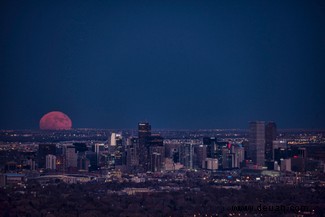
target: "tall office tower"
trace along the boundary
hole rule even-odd
[[[112,133],[111,135],[111,139],[110,144],[112,146],[116,146],[116,133]]]
[[[207,146],[205,145],[195,145],[194,148],[194,157],[195,155],[194,162],[194,168],[203,168],[204,162],[206,161],[207,155]]]
[[[160,134],[152,134],[152,135],[148,137],[147,143],[148,155],[148,160],[147,164],[148,166],[147,170],[155,172],[160,171],[164,167],[165,155],[165,148],[163,142],[163,137],[160,136]],[[155,154],[155,159],[161,158],[159,159],[161,160],[153,161],[152,160],[153,154]],[[155,165],[151,164],[154,163]]]
[[[263,121],[255,121],[249,123],[249,155],[252,159],[253,163],[259,166],[264,166],[265,162],[265,122]]]
[[[84,155],[78,158],[78,170],[89,171],[90,164],[90,160]]]
[[[234,145],[234,149],[233,153],[235,154],[235,167],[236,167],[240,168],[242,164],[245,159],[245,152],[244,147],[243,147],[240,145],[236,145],[235,147]]]
[[[77,169],[78,161],[78,154],[77,154],[75,146],[71,145],[66,145],[64,148],[65,164],[65,168],[68,170],[75,170]]]
[[[237,166],[236,167],[237,162],[236,161],[236,157],[234,153],[229,153],[227,156],[227,166],[226,164],[227,168],[233,169],[231,168],[236,168]]]
[[[128,169],[132,169],[136,168],[139,164],[138,149],[138,139],[136,138],[129,138],[127,139],[126,152],[126,164],[128,168]]]
[[[291,155],[291,149],[288,148],[288,142],[285,140],[275,140],[274,142],[273,140],[273,145],[272,150],[273,148],[272,152],[273,160],[278,162],[279,163],[280,163],[280,159],[283,158],[285,159],[290,157]]]
[[[193,169],[193,165],[194,151],[194,145],[192,144],[183,144],[180,146],[179,155],[179,162],[184,165],[185,168],[188,169]]]
[[[149,152],[148,145],[148,140],[151,135],[151,125],[147,122],[141,122],[139,123],[138,124],[138,134],[139,152],[139,163],[143,170],[147,170],[148,168],[148,150]]]
[[[99,164],[100,155],[105,149],[105,147],[103,143],[96,143],[95,146],[95,152],[97,155],[97,163]]]
[[[248,140],[244,140],[242,143],[242,145],[244,148],[244,159],[250,159],[249,154],[249,145]]]
[[[48,154],[50,155],[46,155],[46,169],[55,170],[56,170],[56,156],[54,155]]]
[[[90,151],[86,151],[85,154],[86,157],[89,161],[89,166],[88,170],[90,171],[94,171],[98,169],[98,161],[97,154],[94,152]]]
[[[88,148],[86,143],[73,143],[73,145],[75,148],[75,150],[77,154],[78,158],[77,162],[78,166],[77,166],[79,170],[86,170],[81,166],[81,162],[84,158],[85,160],[85,152],[88,151]],[[87,169],[88,171],[88,168]]]
[[[265,126],[265,159],[270,161],[271,160],[273,159],[273,141],[276,140],[277,134],[277,127],[275,122],[268,122]]]
[[[149,165],[149,171],[156,172],[161,172],[162,169],[164,165],[163,164],[165,158],[164,157],[165,151],[163,146],[152,146],[150,147],[149,148],[149,156],[150,160]]]
[[[222,168],[224,169],[228,169],[232,168],[233,159],[228,157],[231,155],[229,148],[228,150],[228,147],[223,147],[222,150]]]
[[[38,153],[38,168],[45,168],[46,166],[46,155],[52,154],[50,155],[56,155],[56,145],[54,144],[39,144]]]
[[[115,158],[115,166],[119,166],[126,165],[126,161],[125,150],[123,143],[123,139],[121,134],[116,134],[115,143],[115,150],[114,154]]]
[[[203,140],[203,144],[207,146],[207,158],[211,158],[218,159],[218,168],[222,168],[223,164],[223,153],[222,149],[227,147],[227,142],[223,142],[217,141],[217,138],[215,137],[204,137]]]
[[[217,142],[217,138],[215,137],[204,137],[203,140],[203,145],[206,145],[207,149],[206,147],[207,157],[210,158],[217,158],[217,149],[218,151]]]

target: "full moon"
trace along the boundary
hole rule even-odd
[[[53,111],[44,115],[40,120],[40,129],[43,130],[67,130],[71,129],[72,125],[72,122],[70,118],[65,114],[59,111]]]

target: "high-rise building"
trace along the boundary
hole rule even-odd
[[[95,149],[94,147],[95,152],[97,155],[97,163],[101,162],[100,161],[99,158],[100,160],[100,155],[105,149],[105,145],[102,143],[96,143],[95,145]]]
[[[86,157],[89,161],[89,166],[88,170],[90,171],[94,171],[98,169],[98,160],[97,155],[96,153],[91,151],[87,151],[85,154]]]
[[[115,166],[119,166],[126,165],[126,161],[125,150],[123,143],[123,139],[121,134],[116,134],[115,139],[115,150],[114,154],[115,160]]]
[[[56,170],[56,156],[54,155],[48,154],[50,155],[46,155],[46,169],[55,170]]]
[[[258,165],[259,166],[264,166],[265,162],[265,122],[263,121],[255,121],[249,123],[249,139],[248,137],[249,143],[248,156],[250,157],[254,164]]]
[[[164,165],[163,164],[165,158],[164,157],[165,151],[163,146],[153,146],[149,148],[149,155],[150,159],[149,166],[149,171],[156,172],[160,172],[162,169]]]
[[[77,170],[78,162],[78,155],[76,149],[76,147],[72,145],[68,145],[64,146],[64,148],[65,164],[65,168],[68,170],[72,170],[70,171]]]
[[[268,122],[265,126],[265,159],[269,161],[273,159],[273,141],[275,141],[277,136],[277,127],[275,122]]]
[[[194,145],[192,144],[183,144],[180,146],[179,155],[179,161],[182,165],[183,164],[186,169],[193,169],[194,157]]]
[[[235,167],[240,168],[242,164],[245,159],[245,152],[244,147],[241,147],[243,146],[239,144],[239,145],[237,144],[234,148],[233,152],[235,155]]]
[[[90,164],[90,160],[85,156],[87,155],[84,155],[78,158],[78,170],[89,171]]]
[[[46,166],[46,155],[52,154],[50,155],[56,155],[56,145],[54,144],[39,144],[38,153],[38,167],[41,168],[45,168]]]
[[[223,153],[223,149],[226,148],[227,148],[227,142],[218,141],[216,137],[204,137],[203,140],[203,144],[206,145],[207,158],[211,158],[218,159],[218,168],[223,168],[223,157],[224,157]]]
[[[226,154],[226,155],[224,159],[224,161],[223,164],[224,162],[223,168],[226,169],[231,169],[236,167],[236,161],[235,154],[233,153],[230,153]]]
[[[204,162],[203,163],[203,168],[205,168],[205,169],[214,171],[218,170],[218,159],[216,158],[206,158]]]
[[[138,123],[138,134],[139,152],[139,163],[142,168],[142,169],[147,170],[148,168],[148,157],[149,153],[148,144],[149,137],[151,136],[151,125],[147,122],[142,122]]]
[[[128,169],[131,169],[137,167],[139,164],[139,159],[138,152],[139,150],[138,145],[138,139],[136,138],[129,138],[127,139],[126,152],[126,162]]]
[[[195,145],[194,148],[194,156],[195,154],[194,163],[194,168],[203,168],[204,162],[206,161],[207,155],[207,146],[205,145]]]
[[[290,158],[288,159],[281,159],[281,171],[291,171],[291,160]]]
[[[230,153],[230,149],[229,151],[228,147],[222,147],[222,168],[225,169],[229,169],[233,168],[233,164],[234,160],[232,157],[234,156]]]
[[[116,146],[116,133],[111,133],[111,137],[110,144],[112,146]]]
[[[217,138],[215,137],[204,137],[203,140],[203,144],[206,145],[207,153],[207,157],[210,158],[217,158],[217,149],[218,151],[217,142]]]
[[[165,158],[165,148],[163,142],[163,137],[160,136],[160,134],[153,134],[149,137],[148,138],[147,142],[148,154],[148,160],[149,160],[147,164],[148,166],[147,170],[155,172],[161,171],[161,169],[165,166],[163,165]]]

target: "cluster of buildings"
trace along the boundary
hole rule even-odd
[[[277,139],[277,128],[274,122],[255,121],[249,123],[248,140],[241,142],[226,141],[216,137],[203,137],[201,142],[186,140],[176,143],[164,143],[164,138],[159,134],[152,133],[151,126],[148,122],[142,122],[138,124],[138,136],[123,138],[122,134],[112,133],[110,139],[105,142],[101,143],[88,144],[84,143],[61,144],[59,147],[55,144],[39,144],[38,155],[38,168],[66,172],[89,171],[112,169],[131,172],[152,172],[173,171],[181,169],[196,170],[212,170],[210,171],[244,168],[266,169],[270,170],[303,172],[308,170],[308,161],[306,148],[302,148],[298,146],[289,146],[286,140]],[[321,170],[322,165],[319,165]]]
[[[225,138],[214,136],[206,136],[191,138],[181,138],[165,140],[160,134],[153,133],[149,122],[138,123],[137,135],[133,136],[128,133],[111,133],[108,140],[100,142],[96,141],[47,143],[39,143],[34,150],[30,145],[31,150],[27,152],[11,152],[9,148],[4,159],[13,159],[6,162],[3,170],[12,180],[21,179],[21,176],[14,176],[23,170],[27,170],[49,174],[73,174],[93,172],[104,176],[110,173],[131,173],[135,174],[151,172],[151,174],[172,171],[198,171],[215,172],[236,170],[240,169],[245,173],[268,171],[272,172],[298,172],[315,171],[324,172],[324,161],[317,159],[308,158],[307,149],[298,145],[289,144],[288,141],[278,136],[276,123],[272,122],[255,121],[249,123],[247,139],[241,140]]]
[[[245,146],[246,160],[245,162],[249,163],[255,167],[260,168],[267,168],[268,170],[301,172],[310,171],[317,171],[324,172],[324,162],[314,159],[308,158],[307,153],[307,149],[298,145],[289,145],[288,141],[284,139],[279,139],[277,136],[277,130],[276,123],[272,122],[265,123],[264,121],[257,121],[253,122],[250,122],[249,127],[248,143]]]
[[[161,135],[152,133],[151,126],[148,122],[143,122],[138,124],[138,133],[137,137],[133,137],[123,138],[122,134],[112,133],[110,139],[103,143],[97,143],[90,145],[83,143],[61,144],[59,147],[54,144],[39,144],[38,155],[38,168],[41,169],[53,170],[65,172],[89,171],[110,169],[132,172],[153,172],[174,171],[182,169],[191,170],[198,170],[203,169],[212,171],[238,168],[242,167],[245,159],[245,150],[242,144],[221,140],[216,137],[204,137],[199,143],[190,139],[181,142],[164,144],[164,139]]]

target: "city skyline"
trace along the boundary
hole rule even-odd
[[[0,55],[1,87],[0,129],[36,129],[40,117],[51,111],[62,111],[72,119],[76,128],[131,128],[135,122],[148,119],[159,128],[245,128],[250,120],[276,120],[282,128],[325,128],[325,91],[323,83],[325,82],[325,40],[325,7],[322,1],[287,1],[271,2],[255,1],[234,3],[227,1],[145,1],[69,2],[61,1],[51,2],[37,1],[33,2],[1,1]]]
[[[99,216],[141,216],[145,215],[156,216],[189,216],[256,215],[260,213],[271,216],[287,213],[305,216],[320,216],[324,213],[325,167],[324,131],[288,131],[284,133],[278,131],[276,122],[254,121],[249,123],[249,133],[238,130],[231,131],[221,130],[175,131],[171,130],[156,132],[154,123],[146,122],[138,122],[138,131],[124,130],[119,131],[88,129],[83,130],[53,131],[44,130],[38,131],[1,131],[0,146],[0,204],[0,215],[7,216],[11,215],[42,216],[42,213],[50,213],[56,216],[80,216],[91,216],[95,213]],[[47,120],[45,126],[53,126]],[[64,114],[59,114],[66,121]],[[60,128],[62,123],[57,123]],[[156,202],[151,202],[157,198]]]

